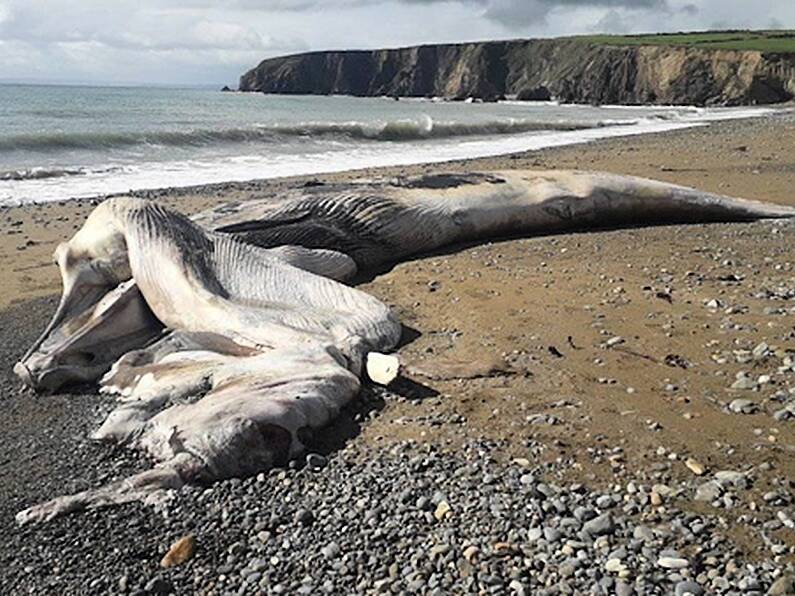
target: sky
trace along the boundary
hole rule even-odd
[[[267,57],[313,50],[391,47],[428,43],[538,37],[596,33],[627,33],[735,28],[795,28],[795,0],[226,0],[0,0],[0,81],[107,83],[236,85],[239,75]]]

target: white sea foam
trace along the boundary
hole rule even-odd
[[[122,193],[132,190],[162,188],[333,172],[361,168],[431,163],[521,152],[615,137],[648,134],[706,125],[712,121],[763,116],[775,110],[764,108],[722,109],[672,108],[628,108],[609,106],[601,109],[602,119],[554,118],[496,118],[465,122],[438,120],[424,114],[410,119],[362,122],[357,121],[297,123],[281,126],[238,128],[212,133],[128,133],[100,138],[101,142],[120,142],[126,145],[170,143],[183,152],[172,159],[147,159],[147,150],[137,150],[134,159],[117,160],[85,167],[32,168],[28,170],[7,170],[0,178],[0,204],[17,204]],[[213,148],[219,142],[228,142],[236,150],[213,154],[192,154],[182,147],[192,148],[198,142]],[[570,106],[564,111],[575,116],[592,108],[585,106]],[[259,135],[251,142],[252,131]],[[564,106],[549,106],[559,111]],[[269,143],[260,142],[266,135]]]

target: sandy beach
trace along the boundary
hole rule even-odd
[[[539,465],[546,482],[615,494],[627,517],[652,527],[668,525],[673,511],[688,521],[705,520],[715,554],[699,538],[687,556],[702,561],[679,579],[698,581],[709,590],[716,577],[746,581],[745,564],[755,564],[776,579],[795,561],[795,526],[783,522],[792,508],[795,479],[795,225],[787,221],[652,227],[505,240],[451,249],[396,265],[359,286],[392,306],[409,331],[400,352],[406,376],[387,392],[370,391],[314,447],[332,460],[359,462],[411,452],[439,454],[435,475],[444,476],[444,458],[466,457],[475,441],[494,459],[495,470]],[[188,515],[190,505],[178,505],[165,517],[139,505],[70,516],[41,528],[16,528],[12,515],[27,505],[149,465],[133,454],[90,443],[85,438],[109,408],[108,398],[87,394],[37,396],[22,390],[9,369],[46,323],[61,287],[51,255],[57,244],[71,237],[97,201],[85,200],[0,209],[0,303],[3,341],[0,350],[0,406],[4,411],[0,476],[0,527],[7,538],[0,551],[2,593],[43,592],[65,586],[83,586],[85,594],[121,591],[153,591],[152,578],[164,579],[177,592],[225,593],[231,545],[248,540],[239,529],[206,521],[224,509],[223,495],[237,487],[216,488],[202,517]],[[647,177],[740,197],[795,206],[795,118],[787,114],[652,135],[604,140],[588,144],[441,165],[388,168],[309,177],[318,182],[378,176],[403,176],[427,171],[564,168],[598,170]],[[262,197],[307,183],[308,177],[135,192],[192,214],[222,202]],[[191,531],[203,546],[192,565],[168,577],[157,564],[172,540]],[[435,361],[483,364],[473,378],[433,378]],[[735,472],[744,479],[709,499],[695,498],[717,472]],[[285,481],[322,493],[326,480],[294,479],[290,470]],[[731,389],[742,372],[751,380],[748,390]],[[250,531],[281,534],[270,526]],[[728,559],[717,552],[730,543]]]

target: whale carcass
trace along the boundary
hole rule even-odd
[[[182,485],[256,474],[301,453],[303,433],[326,425],[358,393],[363,378],[387,384],[397,373],[396,358],[384,355],[398,346],[402,327],[391,309],[376,298],[343,283],[368,270],[450,244],[512,235],[629,225],[746,220],[795,216],[792,208],[721,196],[645,179],[576,171],[498,171],[479,173],[450,173],[299,188],[270,198],[223,205],[190,219],[147,200],[119,197],[100,203],[72,239],[58,247],[55,256],[63,280],[63,294],[55,317],[14,370],[25,383],[38,390],[53,391],[73,382],[97,382],[100,392],[116,396],[117,406],[93,437],[143,450],[159,463],[154,468],[125,480],[33,506],[17,515],[19,523],[46,520],[69,511],[140,499],[154,501]]]

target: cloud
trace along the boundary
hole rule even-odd
[[[631,31],[631,26],[630,24],[623,14],[615,10],[610,10],[597,22],[593,28],[593,30],[601,33],[624,34]]]
[[[776,0],[558,0],[113,0],[0,0],[0,79],[29,77],[107,81],[191,82],[234,83],[240,74],[266,57],[309,50],[391,47],[428,43],[564,35],[594,32],[636,32],[707,29],[718,14],[722,25],[733,28],[764,28],[774,24],[795,28],[795,3]]]
[[[253,26],[244,18],[227,18],[210,7],[187,9],[184,3],[152,0],[118,0],[111,5],[95,0],[76,2],[65,0],[12,0],[0,5],[0,37],[3,59],[0,63],[0,79],[47,78],[86,81],[96,80],[112,82],[234,82],[241,72],[262,59],[263,55],[298,51],[309,48],[302,38]]]
[[[695,16],[699,14],[699,7],[696,5],[691,3],[683,6],[679,9],[681,12],[690,16]]]
[[[655,9],[667,11],[668,7],[667,0],[400,0],[404,3],[424,5],[459,3],[482,9],[482,13],[485,18],[492,19],[511,28],[525,27],[529,24],[540,22],[545,22],[549,14],[554,11],[568,11],[586,8],[606,8],[611,10],[605,15],[608,19],[623,18],[617,10],[629,10],[633,11]]]
[[[489,0],[484,15],[488,18],[493,19],[512,29],[521,28],[538,21],[546,22],[551,12],[571,12],[580,9],[588,9],[595,8],[608,9],[604,17],[614,21],[625,18],[622,11],[642,11],[652,9],[665,12],[669,10],[666,0]]]

